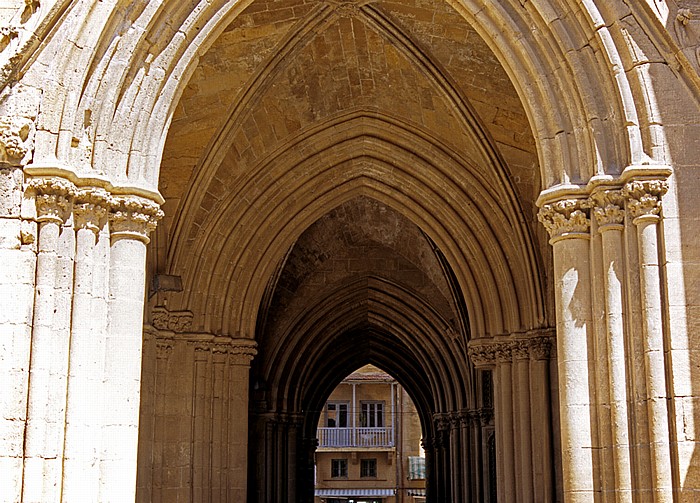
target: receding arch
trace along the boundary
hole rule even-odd
[[[533,281],[537,265],[533,259],[528,231],[517,218],[518,208],[506,203],[510,198],[485,180],[472,165],[413,132],[404,130],[402,140],[397,140],[397,122],[387,123],[362,114],[345,123],[344,141],[339,142],[333,136],[311,143],[313,150],[302,159],[297,156],[303,145],[274,156],[270,162],[259,167],[240,188],[239,196],[232,194],[200,241],[193,240],[191,231],[180,230],[181,240],[188,233],[199,250],[209,250],[204,262],[195,262],[202,252],[191,253],[185,245],[177,252],[188,257],[189,263],[172,256],[172,271],[183,271],[188,292],[229,290],[229,294],[205,309],[203,302],[207,295],[183,299],[183,304],[198,313],[208,310],[208,329],[253,334],[257,312],[267,279],[298,235],[331,208],[360,194],[370,195],[396,208],[429,234],[452,264],[462,286],[475,332],[496,334],[535,327],[543,311],[539,284]],[[482,297],[493,312],[486,316],[481,305]],[[242,250],[257,250],[254,254],[240,255]],[[222,279],[222,283],[208,281],[211,276]],[[389,125],[393,134],[391,139],[385,135]],[[288,211],[291,204],[298,208],[293,214]],[[195,217],[196,226],[206,225]],[[226,230],[216,230],[219,224],[225,225]],[[246,265],[239,260],[253,260]],[[273,260],[258,261],[264,256]]]

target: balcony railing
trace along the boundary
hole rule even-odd
[[[336,427],[323,427],[318,429],[317,435],[319,442],[319,447],[331,447],[338,448],[353,447],[364,448],[387,447],[394,447],[393,427],[358,427],[354,428],[350,427],[346,428]]]

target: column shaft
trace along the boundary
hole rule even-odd
[[[533,502],[532,436],[530,410],[530,396],[529,355],[526,348],[522,348],[518,353],[523,353],[515,360],[515,364],[517,371],[517,394],[516,399],[518,428],[519,438],[517,444],[519,448],[519,460],[520,486],[519,491],[520,497],[519,501],[524,503]]]
[[[71,199],[74,193],[74,185],[58,179],[36,180],[36,202],[39,225],[36,288],[32,337],[25,438],[25,454],[23,478],[23,502],[58,502],[61,498],[68,356],[70,329],[71,298],[73,283],[73,261],[75,242],[72,228],[64,225],[70,214]]]
[[[516,502],[515,456],[514,449],[513,406],[512,365],[509,354],[500,360],[496,369],[498,395],[496,399],[499,403],[500,407],[499,413],[496,417],[497,427],[501,437],[496,440],[502,447],[498,449],[501,459],[498,466],[503,468],[499,477],[499,488],[503,492],[498,495],[498,502]]]
[[[247,481],[248,437],[248,418],[249,406],[248,402],[250,363],[256,352],[254,348],[255,344],[253,340],[241,340],[234,344],[229,358],[228,445],[228,475],[227,479],[228,495],[227,501],[247,501]],[[267,449],[270,438],[268,434],[265,444]],[[274,450],[274,446],[270,446],[270,455]],[[268,471],[265,478],[269,480],[270,472]],[[269,491],[268,497],[272,495]]]
[[[661,293],[658,257],[658,241],[656,220],[638,218],[637,223],[641,270],[640,281],[641,287],[644,351],[644,357],[647,376],[647,405],[649,420],[652,466],[652,486],[655,502],[672,502],[672,476],[669,425],[668,420],[667,397],[661,302]]]
[[[106,355],[104,375],[104,422],[102,426],[102,439],[100,497],[103,502],[118,502],[131,501],[135,499],[141,364],[143,309],[144,305],[146,244],[143,240],[113,235],[110,253],[109,300],[109,324],[105,347]]]
[[[101,222],[106,214],[105,209],[92,203],[80,203],[74,207],[74,221],[76,229],[76,251],[75,255],[72,315],[69,358],[63,485],[63,502],[97,501],[99,492],[99,465],[98,448],[100,441],[100,404],[95,398],[101,395],[104,344],[104,333],[94,315],[94,291],[99,288],[94,279],[97,238]],[[106,193],[98,196],[106,201]]]
[[[632,499],[632,486],[627,404],[625,343],[624,334],[622,282],[624,277],[623,268],[623,252],[622,227],[610,227],[602,230],[603,266],[604,270],[606,327],[609,376],[610,408],[613,446],[613,456],[615,483],[615,501],[619,503],[630,503]]]
[[[553,476],[551,403],[549,389],[550,385],[549,374],[549,341],[538,341],[537,346],[531,345],[530,375],[531,413],[533,444],[533,489],[535,502],[550,503],[555,501]]]
[[[594,501],[594,496],[591,427],[591,402],[589,392],[588,334],[591,321],[589,243],[587,239],[565,239],[554,243],[554,263],[557,306],[557,339],[562,449],[562,463],[564,494],[567,501],[575,502]]]

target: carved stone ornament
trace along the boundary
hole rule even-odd
[[[496,358],[496,353],[497,345],[493,344],[487,345],[470,345],[468,349],[468,354],[473,364],[477,367],[491,366],[495,364]]]
[[[533,360],[548,360],[551,355],[551,351],[554,345],[554,341],[552,337],[537,337],[532,339],[528,340],[528,346],[530,358]]]
[[[437,431],[446,431],[450,429],[451,423],[451,415],[448,413],[435,413],[433,416],[434,423]]]
[[[32,121],[24,118],[6,117],[0,117],[0,162],[6,163],[16,166],[20,166],[29,162],[31,155],[31,135],[33,127]]]
[[[632,181],[626,184],[623,190],[623,194],[627,200],[627,207],[632,217],[636,220],[643,217],[648,217],[657,219],[661,210],[661,199],[668,189],[668,183],[664,180],[657,180],[638,180]]]
[[[589,211],[589,204],[587,200],[583,199],[565,199],[543,205],[538,214],[539,221],[544,225],[550,236],[553,240],[566,237],[577,237],[583,234],[587,234],[590,228]]]
[[[624,220],[625,213],[624,210],[624,198],[621,190],[603,190],[594,193],[591,197],[591,204],[595,218],[601,232],[614,228],[620,228]]]
[[[250,363],[257,354],[256,344],[255,341],[248,339],[243,339],[241,340],[233,341],[229,347],[229,353],[231,358],[230,362],[234,365],[250,365]]]
[[[66,180],[58,178],[37,178],[29,181],[28,188],[28,192],[34,194],[37,214],[37,222],[53,222],[59,224],[63,224],[70,215],[72,200],[76,192],[76,188],[74,184]]]
[[[183,333],[191,330],[193,317],[193,313],[189,311],[170,311],[161,306],[155,306],[152,311],[152,322],[155,329],[171,331],[177,333]]]
[[[75,229],[89,229],[96,233],[101,229],[105,222],[107,217],[108,211],[112,203],[110,195],[106,190],[97,188],[84,188],[77,191],[73,205],[74,225]]]
[[[158,222],[164,215],[158,204],[146,199],[130,196],[119,196],[114,199],[114,203],[110,218],[111,232],[113,237],[127,237],[140,240],[146,243],[149,242],[148,236],[155,228]]]
[[[496,361],[499,363],[508,363],[512,361],[513,355],[513,347],[514,343],[511,342],[499,343],[496,350]]]

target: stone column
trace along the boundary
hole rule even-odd
[[[255,340],[249,339],[236,339],[231,343],[229,355],[228,447],[228,501],[247,501],[247,469],[248,447],[248,417],[249,407],[248,402],[250,365],[253,358],[257,353]]]
[[[455,503],[463,502],[462,495],[462,482],[463,472],[468,471],[469,467],[468,458],[460,459],[461,450],[460,431],[460,421],[458,412],[451,412],[448,417],[449,423],[449,441],[451,492],[451,501]]]
[[[122,502],[135,501],[141,362],[145,282],[146,245],[149,241],[148,235],[154,228],[162,213],[157,204],[149,200],[134,196],[121,196],[116,199],[110,218],[111,241],[109,279],[109,323],[105,346],[106,356],[105,360],[103,394],[104,404],[104,421],[102,427],[100,497],[102,502]]]
[[[610,411],[613,452],[613,464],[615,495],[615,502],[628,503],[632,501],[632,474],[629,443],[625,338],[623,311],[624,247],[623,239],[624,203],[620,190],[600,190],[592,195],[594,213],[602,240],[602,256],[607,352],[607,361],[609,381]]]
[[[104,349],[104,333],[96,330],[93,313],[93,289],[94,257],[98,234],[106,219],[109,197],[107,191],[96,189],[83,189],[78,191],[73,208],[76,243],[70,349],[69,360],[63,483],[63,502],[98,501],[100,477],[98,451],[100,440],[100,412],[97,397],[101,396],[102,372]]]
[[[513,357],[516,377],[514,381],[517,385],[514,397],[517,438],[518,470],[518,501],[524,503],[533,502],[532,438],[530,408],[530,386],[528,341],[516,341],[513,345]]]
[[[59,296],[61,270],[59,251],[62,233],[66,232],[63,226],[69,216],[75,188],[73,184],[62,179],[34,179],[30,184],[30,189],[36,193],[36,204],[38,229],[38,250],[36,270],[36,290],[29,373],[27,420],[25,433],[23,487],[22,502],[60,502],[61,490],[68,350],[69,340],[56,331],[57,311],[62,307]]]
[[[667,402],[666,370],[665,365],[659,262],[659,245],[658,230],[661,208],[661,199],[667,190],[667,182],[660,180],[636,180],[626,184],[623,191],[627,201],[627,208],[637,228],[637,234],[639,254],[642,319],[646,381],[647,412],[649,417],[649,437],[651,446],[652,474],[651,484],[655,502],[672,502],[672,476],[669,426]]]
[[[536,337],[528,341],[528,345],[530,360],[530,380],[532,436],[534,441],[532,445],[533,455],[533,483],[534,498],[535,502],[551,503],[556,500],[554,489],[552,449],[552,431],[549,368],[550,350],[553,340],[549,337]]]
[[[543,205],[538,216],[551,236],[550,243],[553,247],[555,293],[557,328],[557,353],[559,385],[562,452],[563,489],[565,501],[574,503],[594,501],[595,488],[593,471],[591,413],[591,400],[589,388],[589,367],[588,344],[592,321],[590,263],[590,226],[586,201],[579,199],[565,199]]]
[[[496,401],[498,405],[496,416],[496,430],[497,434],[496,443],[499,460],[498,466],[501,470],[498,479],[498,502],[515,502],[517,498],[516,487],[514,436],[513,411],[513,385],[511,344],[505,343],[499,345],[496,354],[495,386],[496,392]]]

